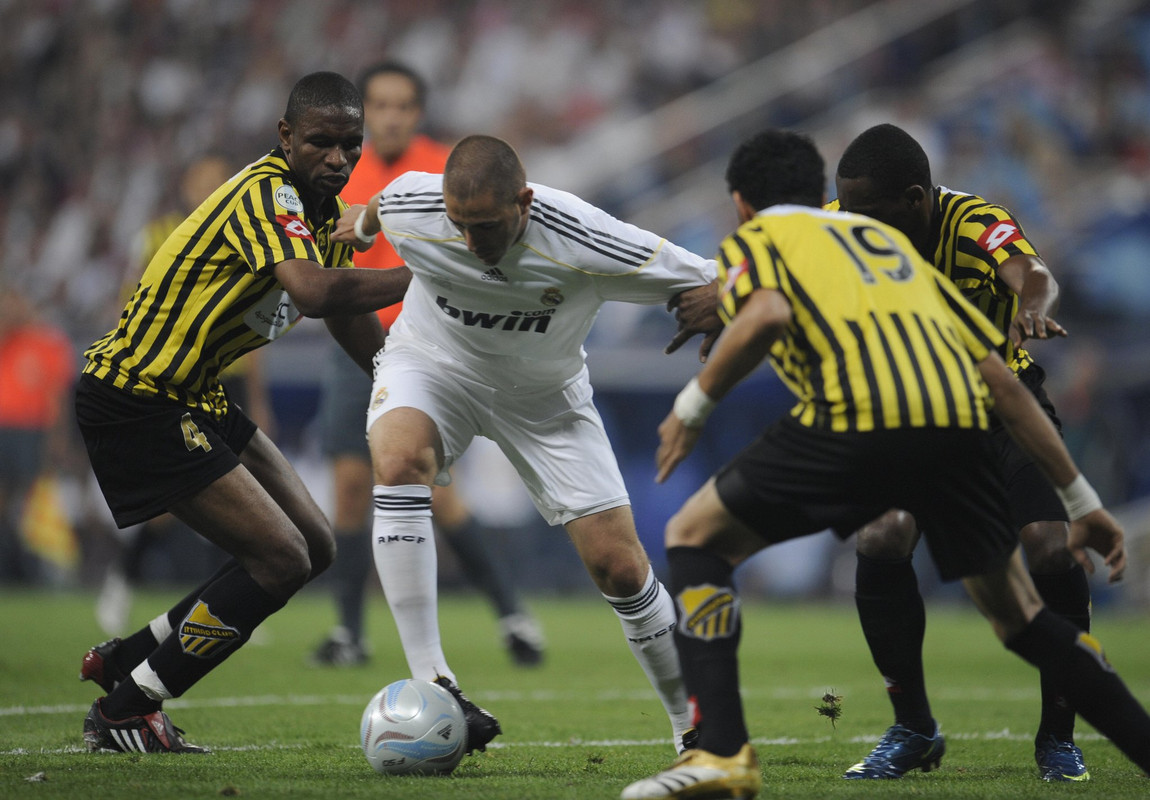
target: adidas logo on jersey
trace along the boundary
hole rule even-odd
[[[497,282],[508,282],[508,279],[505,274],[501,272],[498,268],[493,268],[481,274],[481,280]]]

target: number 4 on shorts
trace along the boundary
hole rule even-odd
[[[189,452],[201,447],[207,452],[211,451],[212,446],[206,436],[198,427],[191,417],[190,413],[185,413],[181,419],[181,428],[183,433],[185,444]]]

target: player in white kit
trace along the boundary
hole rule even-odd
[[[413,677],[439,682],[459,697],[469,720],[469,750],[482,748],[501,731],[496,719],[461,695],[442,648],[437,620],[436,563],[430,508],[431,484],[449,481],[448,468],[478,435],[494,440],[515,466],[540,513],[551,524],[563,524],[592,578],[620,619],[628,641],[670,716],[676,749],[691,745],[694,735],[671,633],[676,620],[671,598],[654,573],[637,535],[623,479],[593,399],[582,346],[604,301],[680,304],[682,329],[668,349],[674,349],[694,331],[685,310],[713,288],[717,265],[653,234],[620,221],[569,193],[526,182],[524,167],[509,144],[489,136],[471,136],[454,147],[442,175],[410,172],[391,183],[364,208],[352,207],[340,221],[335,240],[371,242],[380,229],[413,272],[402,311],[376,361],[367,422],[375,479],[373,545],[375,562]]]

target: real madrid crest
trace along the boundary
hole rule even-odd
[[[540,300],[545,306],[559,306],[565,299],[558,288],[552,287],[544,290]]]
[[[382,406],[386,401],[388,397],[388,392],[387,387],[382,387],[376,391],[372,398],[370,405],[370,410],[375,410]]]

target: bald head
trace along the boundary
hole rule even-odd
[[[458,229],[469,251],[488,267],[497,264],[522,237],[530,218],[533,190],[526,185],[524,168],[514,149],[504,141],[491,136],[469,136],[458,143],[449,156],[444,169],[443,194],[447,219]]]
[[[458,143],[448,157],[444,172],[444,192],[460,200],[468,200],[483,194],[488,194],[499,203],[513,203],[526,185],[525,169],[515,150],[504,140],[492,136],[474,135],[465,138]]]

